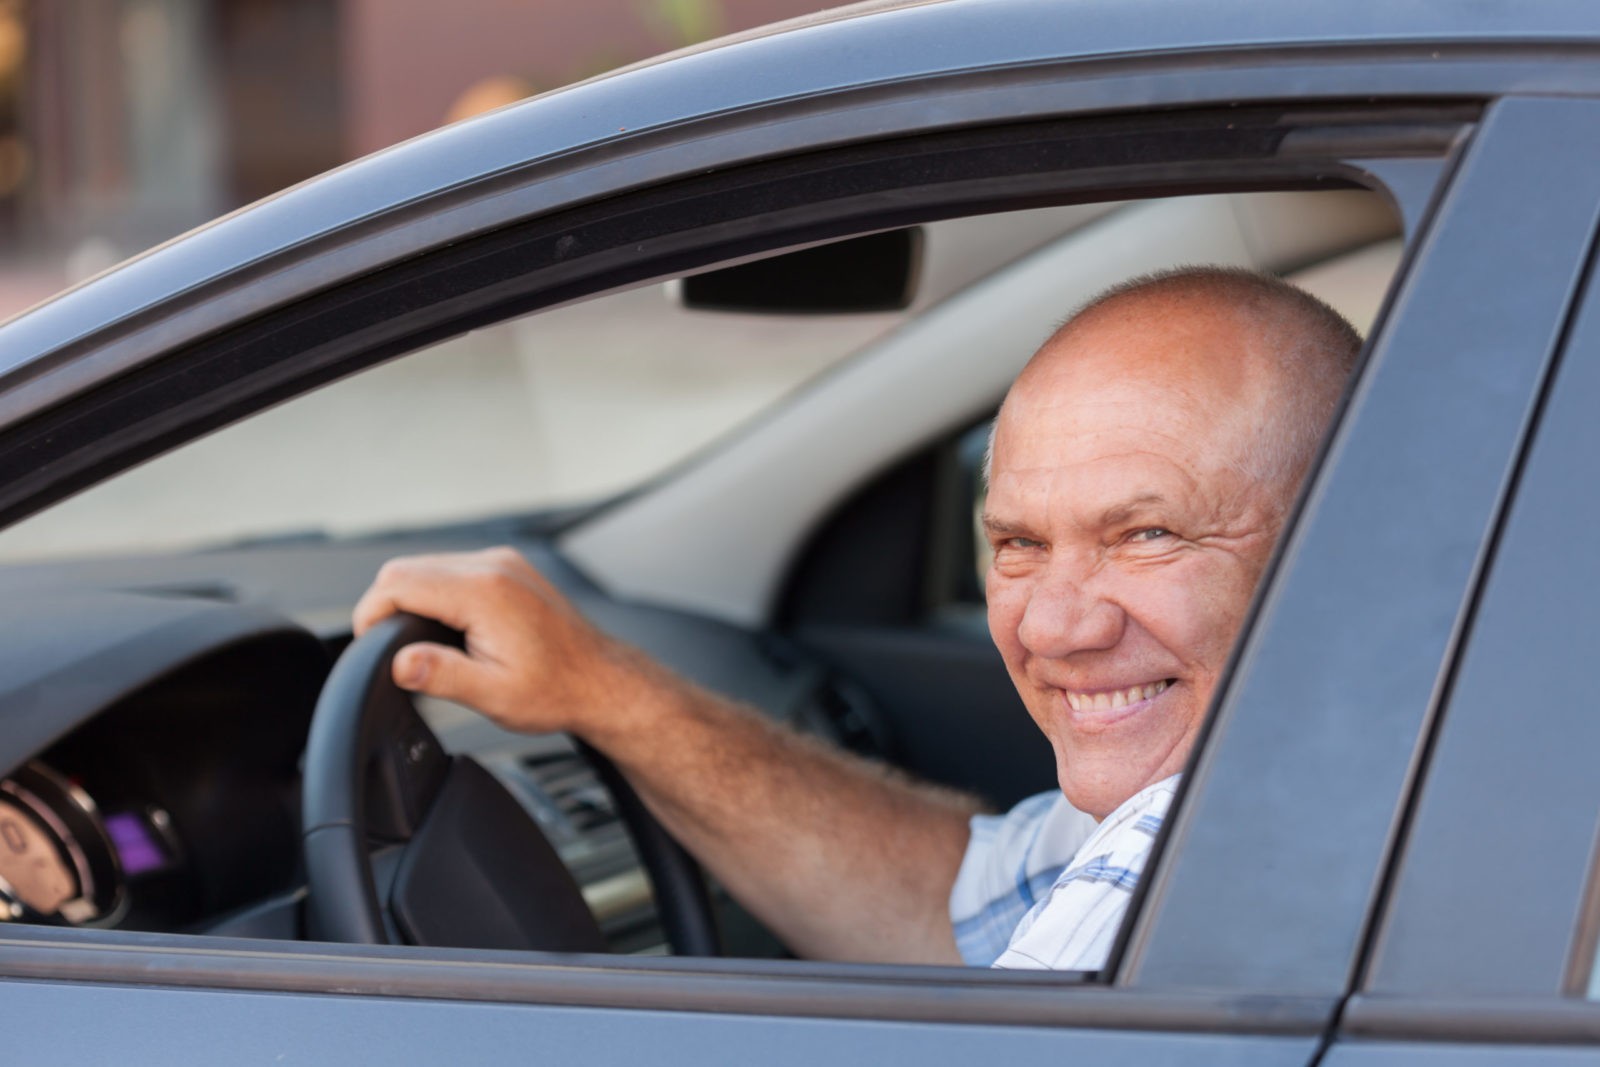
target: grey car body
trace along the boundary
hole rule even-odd
[[[787,246],[1003,207],[1219,190],[1361,185],[1386,191],[1404,221],[1407,251],[1357,381],[1254,610],[1128,930],[1105,973],[1053,976],[757,960],[555,957],[14,925],[0,929],[0,957],[13,1059],[300,1061],[522,1057],[571,1062],[1065,1062],[1376,1064],[1463,1058],[1534,1064],[1599,1058],[1600,1009],[1586,1002],[1598,920],[1590,882],[1600,821],[1599,728],[1584,667],[1600,628],[1588,457],[1595,455],[1600,336],[1589,266],[1600,205],[1600,18],[1586,3],[1092,4],[957,0],[865,6],[617,74],[432,134],[336,171],[176,241],[19,318],[0,330],[0,517],[18,518],[159,451],[331,378],[504,316]],[[0,766],[17,767],[142,688],[238,642],[314,661],[302,632],[251,592],[286,587],[309,608],[345,607],[395,541],[147,561],[7,570],[0,672]],[[614,601],[562,558],[567,526],[509,531],[592,613],[648,647],[666,631],[705,659],[700,674],[761,690],[760,631]],[[424,538],[427,546],[475,544],[475,534]]]

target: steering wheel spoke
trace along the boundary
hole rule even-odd
[[[470,757],[456,756],[431,808],[404,851],[389,900],[397,927],[410,943],[467,947],[516,948],[574,952],[606,952],[605,940],[576,883],[545,836],[501,782]]]
[[[401,693],[403,707],[393,708],[374,732],[376,739],[369,742],[368,761],[363,799],[366,813],[366,833],[370,843],[378,846],[412,840],[433,805],[450,772],[452,759],[409,701]]]

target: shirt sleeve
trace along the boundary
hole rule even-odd
[[[1027,798],[1003,816],[979,815],[970,820],[971,838],[950,896],[950,913],[957,946],[966,965],[988,967],[1004,952],[1019,921],[1050,888],[1071,857],[1095,829],[1094,819],[1070,806],[1059,792],[1053,791]]]

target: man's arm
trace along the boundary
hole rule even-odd
[[[355,610],[356,633],[398,610],[435,618],[466,633],[466,652],[430,644],[407,646],[394,659],[395,682],[404,688],[472,706],[507,728],[532,732],[567,731],[595,746],[616,762],[657,817],[740,901],[800,955],[841,960],[959,963],[948,916],[948,897],[965,849],[973,802],[957,794],[920,784],[801,735],[688,682],[634,649],[596,630],[513,549],[494,549],[479,553],[402,559],[387,564]]]

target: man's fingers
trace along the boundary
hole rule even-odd
[[[466,634],[466,652],[429,643],[411,644],[397,653],[391,670],[394,680],[401,688],[469,705],[511,728],[537,730],[561,727],[548,713],[528,711],[527,690],[535,685],[573,688],[587,673],[581,664],[594,661],[601,643],[566,601],[514,549],[500,548],[477,552],[404,558],[386,563],[354,611],[353,624],[358,637],[395,612],[408,612],[435,619]]]
[[[403,610],[435,619],[453,628],[465,631],[476,599],[466,587],[487,569],[483,552],[469,555],[420,556],[392,560],[382,566],[373,584],[357,603],[353,613],[353,631],[358,637],[380,620]]]
[[[474,659],[458,649],[428,642],[406,645],[396,653],[392,665],[392,676],[395,684],[403,689],[471,706],[482,712],[490,711],[484,705],[492,692],[492,667]]]

